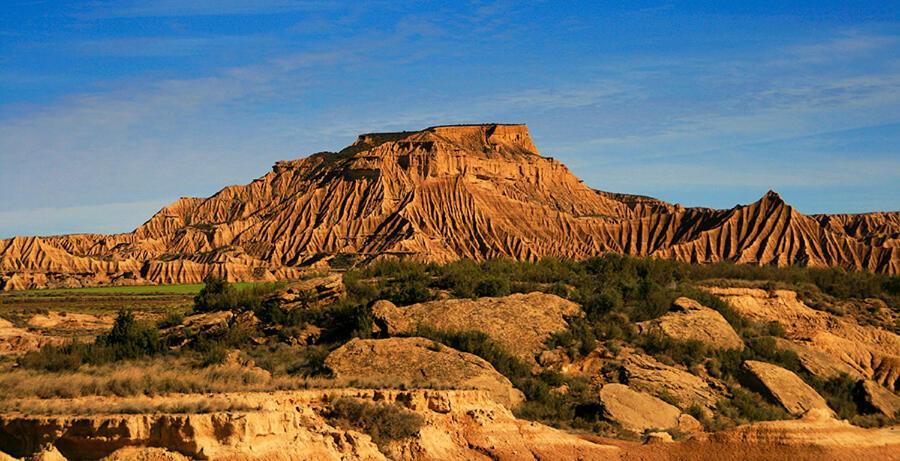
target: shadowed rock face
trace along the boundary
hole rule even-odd
[[[579,258],[610,252],[670,258],[691,262],[731,261],[752,264],[834,266],[896,274],[900,271],[900,212],[811,217],[798,213],[772,191],[753,204],[726,210],[686,208],[646,197],[597,191],[586,186],[560,162],[539,155],[524,125],[439,126],[415,132],[366,134],[341,152],[323,152],[298,160],[277,162],[271,172],[245,186],[228,186],[210,198],[181,198],[131,233],[112,235],[85,234],[49,237],[20,237],[0,241],[0,285],[4,289],[74,285],[199,282],[210,272],[231,280],[271,280],[297,277],[302,267],[318,265],[337,253],[351,253],[365,259],[397,254],[440,263],[461,258],[485,259],[504,256],[529,261],[548,255]]]
[[[812,388],[800,378],[790,371],[768,363],[748,360],[744,362],[743,367],[747,372],[747,377],[753,387],[768,395],[787,410],[791,415],[800,416],[812,410],[830,411],[826,401]]]

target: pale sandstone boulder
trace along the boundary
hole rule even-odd
[[[683,415],[679,409],[649,394],[634,390],[625,385],[616,383],[611,383],[603,386],[599,392],[600,401],[603,408],[603,416],[626,430],[640,434],[648,430],[660,430],[679,429],[685,426],[693,430],[700,425],[688,415]]]
[[[747,373],[747,377],[750,384],[768,396],[783,407],[793,416],[800,416],[811,410],[831,411],[826,402],[816,391],[796,375],[790,371],[769,363],[748,360],[744,362],[743,367]]]
[[[824,379],[831,379],[844,374],[857,379],[862,379],[862,375],[844,362],[805,341],[793,341],[782,338],[774,338],[776,345],[779,349],[783,349],[791,351],[797,354],[801,365],[805,370],[817,377]]]
[[[387,334],[394,335],[412,332],[419,325],[429,326],[436,329],[453,331],[480,330],[518,357],[531,363],[535,363],[535,356],[545,349],[544,343],[550,335],[567,328],[566,318],[582,314],[577,304],[554,295],[536,292],[525,294],[515,294],[503,297],[486,297],[474,299],[452,299],[422,303],[400,308],[387,301],[378,301],[371,306],[377,323]]]
[[[863,402],[870,409],[882,414],[890,418],[900,415],[900,399],[897,395],[874,382],[870,380],[865,380],[860,382],[859,386]]]
[[[896,390],[900,384],[900,335],[876,327],[860,325],[850,317],[841,317],[809,307],[798,297],[796,292],[788,290],[778,290],[768,291],[760,289],[710,287],[705,290],[720,297],[739,313],[753,320],[764,322],[776,321],[783,326],[788,339],[814,348],[843,363],[855,372],[849,375],[872,379],[890,390]]]
[[[411,337],[370,340],[354,339],[332,352],[326,359],[325,364],[334,374],[337,379],[390,386],[423,387],[447,387],[457,389],[485,389],[498,402],[510,408],[518,407],[524,400],[522,392],[514,388],[509,380],[498,372],[486,361],[472,354],[461,352],[428,339]]]
[[[658,333],[673,339],[682,341],[693,340],[699,341],[710,347],[721,349],[742,349],[744,345],[740,337],[720,313],[693,300],[684,297],[680,297],[674,301],[671,311],[656,319],[636,324],[642,333]]]
[[[713,407],[718,400],[717,395],[705,380],[686,371],[663,364],[649,356],[635,353],[627,355],[623,361],[622,366],[628,386],[634,389],[652,394],[658,397],[665,395],[671,396],[676,402],[678,407],[685,409],[693,405],[698,405],[709,408]]]

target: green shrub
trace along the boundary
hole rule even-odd
[[[788,414],[782,409],[768,402],[759,394],[738,387],[732,389],[733,398],[729,399],[722,399],[716,405],[716,411],[722,415],[731,419],[740,424],[748,422],[777,420],[788,419]]]
[[[424,423],[424,418],[416,413],[406,409],[396,404],[372,403],[347,397],[341,397],[331,402],[329,410],[323,415],[332,423],[342,428],[358,430],[371,436],[373,440],[379,447],[383,447],[389,442],[414,436],[418,434]]]
[[[241,311],[256,311],[261,309],[266,298],[276,291],[277,287],[275,284],[255,284],[239,290],[225,280],[209,274],[204,280],[204,286],[194,299],[194,312],[208,312],[228,310]]]
[[[62,346],[48,345],[36,351],[30,351],[19,358],[18,362],[23,368],[42,369],[49,371],[75,370],[85,364],[95,365],[122,360],[132,359],[159,354],[164,350],[159,338],[157,327],[151,323],[136,321],[131,311],[125,310],[119,312],[111,329],[108,333],[98,336],[93,343],[81,343],[76,340]]]
[[[490,276],[479,281],[475,288],[475,295],[479,297],[489,297],[504,296],[510,294],[510,284],[509,279],[498,276]]]

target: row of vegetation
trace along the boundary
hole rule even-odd
[[[273,285],[248,286],[239,289],[219,279],[209,279],[195,300],[192,314],[226,310],[238,313],[252,312],[259,322],[235,322],[213,334],[199,334],[175,353],[158,330],[182,323],[178,314],[156,325],[138,320],[129,312],[121,312],[112,330],[89,344],[76,342],[60,346],[48,346],[19,359],[22,368],[58,371],[168,354],[193,361],[199,368],[222,362],[228,349],[239,349],[275,377],[327,377],[324,359],[330,351],[354,337],[371,337],[373,322],[369,306],[374,300],[385,299],[404,305],[436,299],[442,292],[454,297],[500,296],[518,292],[542,291],[562,296],[583,306],[585,317],[571,320],[569,328],[551,338],[548,346],[564,350],[571,360],[581,358],[600,346],[612,350],[626,346],[640,349],[666,363],[683,365],[697,374],[707,374],[724,381],[733,397],[720,402],[712,418],[698,408],[690,409],[710,430],[748,421],[785,418],[784,412],[741,384],[741,362],[751,359],[769,361],[796,372],[827,399],[839,415],[865,425],[885,422],[861,415],[854,382],[845,377],[823,382],[802,370],[796,354],[777,348],[775,338],[784,334],[779,325],[754,323],[733,312],[726,303],[697,287],[733,279],[767,288],[791,288],[822,302],[838,298],[878,298],[892,306],[900,305],[900,278],[867,273],[850,273],[832,269],[755,267],[725,264],[699,266],[660,260],[609,255],[580,261],[547,258],[534,263],[497,260],[483,262],[461,261],[444,265],[388,260],[345,272],[346,297],[328,307],[286,310],[269,296],[278,288]],[[554,425],[604,431],[611,429],[600,419],[601,407],[587,380],[547,371],[539,374],[478,331],[450,332],[421,328],[417,334],[484,358],[522,390],[528,399],[519,415]],[[676,342],[657,335],[638,335],[634,323],[663,316],[677,296],[687,296],[719,311],[749,345],[743,350],[712,350],[698,342]],[[314,344],[290,344],[307,329],[315,328],[318,336]],[[366,409],[346,407],[342,411],[352,414]],[[258,337],[278,338],[258,345]]]

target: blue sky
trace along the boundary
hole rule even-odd
[[[226,185],[247,182],[267,172],[274,161],[342,148],[363,132],[422,128],[439,123],[526,122],[543,154],[561,159],[590,186],[600,189],[649,195],[691,206],[729,207],[754,201],[771,188],[804,213],[900,210],[900,2],[641,2],[334,2],[278,0],[44,1],[4,0],[0,22],[0,235],[129,231],[178,196],[208,196]]]

